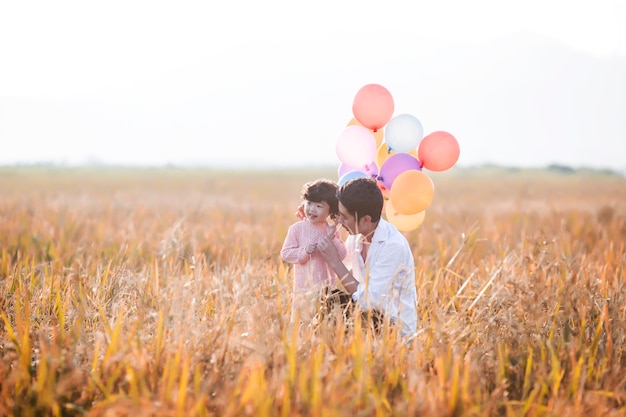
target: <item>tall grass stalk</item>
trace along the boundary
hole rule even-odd
[[[161,169],[129,170],[3,168],[0,177],[0,416],[86,416],[135,415],[172,416],[377,416],[396,415],[447,416],[549,416],[624,415],[626,411],[626,292],[624,288],[626,233],[625,178],[589,173],[564,176],[542,172],[432,173],[438,192],[424,223],[417,231],[405,233],[415,253],[419,329],[410,341],[402,344],[393,325],[376,334],[357,316],[347,322],[338,316],[299,326],[291,319],[291,268],[279,260],[280,246],[293,217],[302,183],[315,178],[337,176],[333,170],[259,172]]]

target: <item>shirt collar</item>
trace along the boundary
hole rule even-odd
[[[372,242],[376,241],[377,242],[382,242],[386,241],[389,237],[390,233],[390,227],[389,229],[390,224],[388,222],[381,218],[374,232],[374,234],[372,238]]]

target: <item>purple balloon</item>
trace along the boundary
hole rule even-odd
[[[422,167],[420,161],[412,155],[405,153],[397,153],[389,157],[383,164],[382,164],[378,178],[387,189],[390,189],[396,177],[404,171],[413,169],[421,171]]]
[[[338,176],[339,178],[345,174],[352,171],[359,171],[364,173],[371,177],[377,177],[378,173],[378,168],[375,162],[374,161],[364,166],[359,167],[351,166],[342,162],[340,164],[338,168]]]

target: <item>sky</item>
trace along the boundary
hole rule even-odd
[[[168,164],[243,167],[275,167],[339,165],[334,144],[353,116],[351,104],[359,88],[370,83],[387,87],[394,100],[394,115],[411,114],[421,121],[425,134],[441,129],[455,135],[461,150],[458,167],[488,163],[529,167],[557,164],[626,170],[626,3],[622,0],[551,0],[333,1],[301,2],[282,0],[252,1],[44,1],[12,2],[0,0],[0,165],[51,163],[67,165],[98,164],[151,166]]]

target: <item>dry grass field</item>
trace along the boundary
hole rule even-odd
[[[409,345],[396,341],[393,328],[376,335],[365,328],[325,322],[319,327],[298,330],[290,326],[291,269],[278,256],[304,182],[321,177],[336,179],[335,169],[255,172],[165,169],[1,168],[0,179],[0,416],[557,416],[626,415],[626,292],[624,286],[626,262],[626,178],[593,172],[565,173],[495,169],[484,171],[454,169],[434,175],[435,197],[420,228],[406,234],[415,252],[419,332]]]

